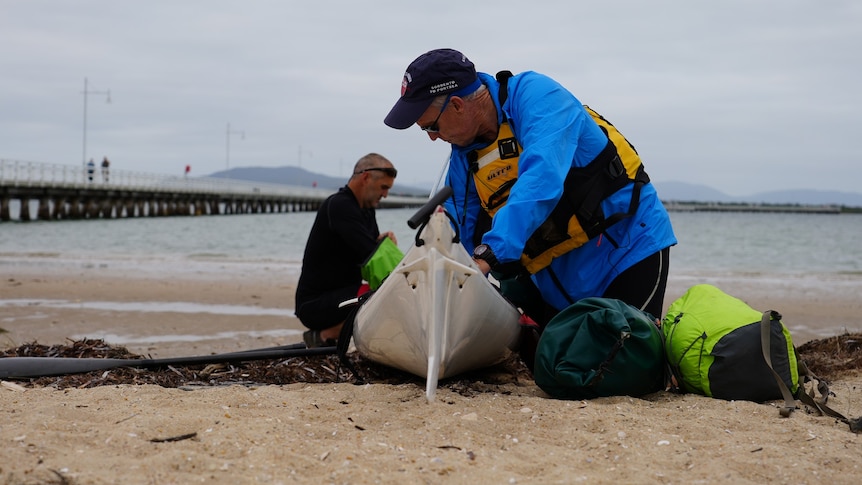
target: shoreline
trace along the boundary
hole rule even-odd
[[[156,271],[124,273],[122,269],[101,266],[64,268],[55,271],[42,267],[31,267],[14,272],[7,272],[0,284],[0,308],[4,314],[0,326],[7,333],[0,333],[0,342],[10,347],[34,341],[44,345],[63,344],[73,337],[104,338],[108,343],[125,346],[133,353],[160,358],[227,352],[299,342],[304,328],[293,314],[295,279],[290,273],[267,270],[245,271],[219,264],[205,271],[201,269],[165,276]]]
[[[90,388],[26,388],[15,382],[0,382],[0,436],[4,458],[0,466],[0,483],[233,483],[574,483],[727,483],[802,482],[852,483],[861,470],[862,438],[834,420],[797,410],[788,418],[780,418],[776,403],[759,404],[661,392],[639,398],[619,396],[583,401],[550,400],[531,380],[501,384],[475,382],[468,390],[455,385],[438,388],[436,401],[428,403],[421,384],[299,384],[167,388],[151,385],[109,385]],[[285,266],[270,265],[268,270],[243,271],[244,266],[204,265],[182,273],[126,272],[114,266],[94,265],[71,269],[48,265],[7,271],[0,283],[0,300],[33,300],[34,305],[0,305],[0,340],[7,348],[36,339],[43,344],[64,344],[69,336],[103,332],[139,339],[125,346],[131,352],[156,358],[227,352],[300,342],[303,326],[291,316],[296,279]],[[843,291],[823,289],[807,304],[792,287],[761,279],[736,281],[717,274],[709,281],[672,278],[666,301],[680,295],[690,284],[710,282],[737,296],[745,292],[751,304],[779,306],[788,322],[806,314],[856,320],[855,299],[847,300]],[[832,383],[831,406],[850,416],[862,415],[862,375],[857,370]],[[209,335],[206,340],[147,341],[164,335]],[[73,304],[51,306],[43,302],[59,300]],[[794,343],[803,343],[794,331]]]
[[[226,352],[300,342],[305,329],[294,315],[294,291],[299,272],[298,264],[279,262],[194,261],[180,265],[164,262],[141,266],[138,262],[105,260],[91,262],[59,260],[48,257],[13,261],[0,259],[0,267],[4,267],[4,277],[0,282],[0,330],[0,344],[7,348],[34,341],[46,345],[61,344],[72,338],[102,338],[111,344],[126,346],[132,352],[157,358]],[[671,271],[665,298],[664,310],[694,284],[709,283],[745,301],[758,310],[774,309],[780,312],[797,346],[807,341],[862,330],[862,301],[859,297],[858,275],[827,275],[689,274]]]

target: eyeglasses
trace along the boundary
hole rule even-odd
[[[429,125],[424,127],[420,127],[424,132],[429,133],[435,133],[439,132],[438,122],[442,114],[445,110],[451,97],[451,94],[446,97],[446,98],[436,118],[433,123]]]
[[[373,167],[365,169],[355,172],[354,171],[354,175],[358,175],[365,172],[376,171],[382,172],[386,175],[393,178],[397,178],[397,169],[390,167]]]

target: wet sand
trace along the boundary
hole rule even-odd
[[[582,401],[551,400],[530,381],[498,386],[481,393],[461,393],[442,388],[433,404],[426,401],[423,389],[415,385],[294,384],[283,386],[236,386],[187,390],[145,386],[106,386],[90,389],[23,388],[12,381],[0,386],[0,483],[141,483],[627,483],[855,483],[860,472],[862,441],[843,424],[798,410],[788,419],[780,418],[775,403],[728,402],[699,396],[658,393],[640,399],[619,397]],[[266,272],[236,270],[189,275],[118,272],[107,268],[8,271],[0,281],[0,329],[0,343],[7,348],[34,341],[45,344],[63,343],[73,337],[112,337],[133,352],[158,357],[199,355],[300,342],[302,326],[292,315],[295,277],[273,268]],[[794,330],[797,344],[834,325],[858,325],[859,303],[851,280],[840,292],[718,277],[708,280],[671,279],[668,302],[694,283],[712,282],[760,309],[774,308],[785,314],[785,322],[814,329],[807,338]],[[833,383],[833,407],[854,417],[862,414],[862,375],[854,373]]]
[[[241,265],[230,267],[201,265],[196,272],[178,272],[165,275],[160,271],[133,271],[117,265],[93,266],[41,264],[8,268],[0,284],[0,327],[8,332],[0,334],[0,345],[11,347],[35,340],[46,345],[64,343],[68,339],[101,338],[112,344],[123,345],[133,352],[158,358],[224,352],[300,342],[304,328],[294,315],[295,268],[276,266],[248,269]],[[831,277],[827,280],[812,277],[789,279],[762,276],[682,275],[671,274],[665,301],[665,310],[693,284],[710,283],[745,301],[758,310],[774,309],[781,312],[797,343],[844,333],[862,331],[862,281],[857,277]]]

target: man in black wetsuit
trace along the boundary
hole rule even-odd
[[[359,296],[362,285],[361,266],[374,250],[382,237],[389,237],[397,244],[393,232],[380,233],[374,212],[382,197],[386,197],[394,182],[397,172],[392,163],[384,157],[373,152],[359,159],[347,184],[336,193],[326,199],[319,209],[308,239],[303,258],[302,269],[296,292],[296,315],[309,330],[302,335],[308,348],[334,344],[351,307],[338,308],[339,303]]]

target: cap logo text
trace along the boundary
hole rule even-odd
[[[430,94],[434,94],[446,91],[450,91],[458,88],[458,83],[454,80],[450,80],[448,81],[430,86],[429,91]]]

